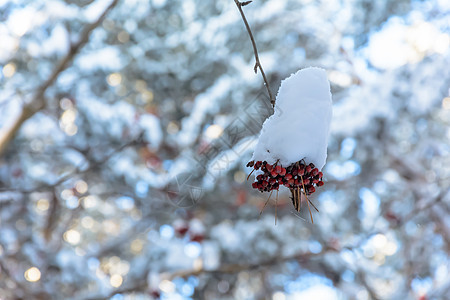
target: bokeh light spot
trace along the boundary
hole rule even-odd
[[[130,249],[133,254],[138,254],[143,250],[144,242],[140,239],[134,239],[130,245]]]
[[[76,182],[75,187],[76,191],[80,194],[83,194],[87,192],[88,190],[88,185],[85,181],[81,180],[80,180]]]
[[[119,274],[115,274],[110,277],[110,285],[116,288],[121,286],[123,282],[123,280],[122,276],[118,275]]]
[[[244,172],[240,171],[236,171],[234,174],[234,180],[238,183],[242,183],[244,182],[246,178],[246,174]]]
[[[160,227],[160,233],[161,237],[165,238],[166,239],[171,239],[174,235],[174,228],[173,230],[172,226],[165,224]]]
[[[118,73],[113,73],[109,75],[108,75],[107,79],[107,83],[111,86],[117,86],[121,84],[122,80],[122,76]]]
[[[442,101],[442,108],[446,110],[450,110],[450,97],[445,97]]]
[[[215,139],[221,136],[223,132],[223,128],[219,125],[215,124],[211,125],[210,125],[206,130],[205,134],[207,138],[211,139]]]
[[[2,70],[3,75],[8,78],[13,76],[15,74],[16,70],[16,65],[13,63],[9,63],[5,65]]]
[[[39,281],[41,277],[41,273],[39,269],[35,267],[30,267],[32,268],[27,269],[24,274],[25,279],[30,282],[34,282]]]
[[[36,203],[36,209],[41,212],[44,212],[48,210],[50,205],[49,201],[47,199],[43,198],[41,199],[39,199]]]
[[[130,37],[128,33],[129,32],[123,31],[121,31],[119,32],[117,37],[119,42],[123,43],[127,43],[129,41]]]
[[[79,243],[81,239],[81,236],[79,232],[73,229],[69,229],[71,230],[66,231],[63,236],[64,240],[69,243],[73,245],[75,245]]]
[[[164,280],[160,282],[159,287],[160,290],[166,293],[173,293],[175,290],[175,284],[172,282],[168,280]]]

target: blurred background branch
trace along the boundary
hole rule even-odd
[[[31,118],[36,113],[45,107],[45,92],[57,79],[61,72],[67,69],[73,59],[88,41],[91,33],[94,29],[98,27],[112,8],[117,5],[118,0],[112,0],[111,4],[102,12],[96,21],[86,26],[81,33],[77,42],[70,45],[69,51],[63,59],[59,62],[54,70],[47,80],[42,85],[36,89],[36,92],[31,101],[23,106],[19,116],[6,128],[2,128],[0,131],[0,156],[2,155],[9,143],[14,137],[24,122]]]

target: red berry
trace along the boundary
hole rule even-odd
[[[319,187],[324,185],[324,182],[323,181],[319,181],[317,184]]]
[[[304,175],[304,170],[305,172],[304,168],[298,168],[298,169],[297,173],[298,171],[298,175]]]
[[[160,293],[159,291],[154,289],[154,290],[151,291],[150,294],[153,298],[158,299],[160,298]]]
[[[318,184],[319,180],[317,179],[313,179],[312,183],[313,181],[313,184]]]
[[[315,168],[313,169],[311,174],[314,176],[316,176],[319,172],[317,168]]]
[[[310,182],[311,181],[307,178],[308,179],[303,179],[303,183],[304,185],[308,185]]]
[[[392,211],[388,211],[385,215],[386,219],[395,223],[396,223],[400,222],[400,218],[393,212]]]
[[[191,241],[201,243],[204,239],[204,235],[201,233],[195,233],[191,235],[190,238]]]
[[[322,178],[323,177],[323,173],[321,172],[319,172],[318,175],[319,178]]]
[[[271,178],[269,181],[270,184],[272,185],[276,183],[278,181],[274,178]]]
[[[292,175],[290,174],[286,174],[285,178],[287,179],[285,180],[288,180],[292,178]]]
[[[262,186],[265,187],[269,184],[268,183],[267,181],[262,181]]]
[[[315,192],[315,188],[312,186],[311,185],[308,189],[308,192],[311,194]]]
[[[307,166],[306,167],[306,173],[309,173],[311,170],[311,166],[309,165]]]
[[[282,167],[278,165],[277,165],[275,169],[275,172],[279,174],[280,172],[281,174]]]
[[[258,189],[258,182],[253,182],[252,185],[252,187],[256,189],[257,187]]]
[[[23,173],[22,171],[23,170],[19,168],[15,168],[12,172],[12,176],[16,178],[19,177],[21,177]]]
[[[278,173],[274,170],[272,170],[270,174],[271,174],[271,176],[275,178],[276,176],[277,178]]]
[[[278,173],[282,176],[284,176],[286,173],[286,169],[285,168],[281,168],[281,172]]]
[[[271,164],[267,164],[266,167],[267,171],[271,172],[273,168]]]
[[[175,220],[173,225],[175,231],[178,236],[184,236],[188,230],[189,228],[188,224],[183,220],[179,219],[178,219],[176,220]]]

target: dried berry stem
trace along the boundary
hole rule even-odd
[[[309,200],[309,202],[318,213],[319,211],[316,206],[315,206],[311,200]]]
[[[271,193],[270,193],[268,198],[260,212],[259,218],[261,216],[264,210],[268,203],[273,192],[273,191],[272,189]]]
[[[257,69],[259,68],[263,78],[265,86],[269,95],[270,101],[273,107],[275,106],[275,99],[274,99],[270,89],[268,80],[267,79],[259,59],[259,57],[255,41],[251,30],[244,13],[242,9],[242,7],[250,3],[246,2],[242,3],[240,1],[236,0],[234,0],[234,1],[238,8],[245,25],[252,43],[255,59],[256,60],[254,68],[255,73],[257,73]]]
[[[278,195],[278,191],[277,189],[276,199],[275,214],[275,226],[277,222],[277,209]]]
[[[248,181],[251,175],[255,170],[254,168],[250,173],[247,178],[247,182]]]
[[[309,201],[306,196],[306,193],[305,196],[307,200],[308,207],[311,219],[312,223],[313,224],[314,224],[312,215],[309,203]]]
[[[312,223],[313,224],[314,224],[312,215],[309,203],[309,199],[307,197],[305,188],[303,180],[303,176],[301,175],[300,174],[301,181],[302,179],[302,184],[304,192],[305,197],[307,201],[306,200],[308,207]],[[301,202],[301,199],[300,200]]]

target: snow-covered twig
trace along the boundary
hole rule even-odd
[[[259,57],[255,41],[251,30],[244,13],[242,9],[242,6],[248,5],[251,1],[241,2],[237,0],[234,0],[238,8],[245,25],[252,43],[255,59],[256,60],[254,68],[255,73],[257,73],[257,71],[258,67],[263,77],[264,83],[265,86],[269,95],[270,101],[273,107],[275,106],[275,100],[271,92],[268,81],[265,74],[259,59]]]

